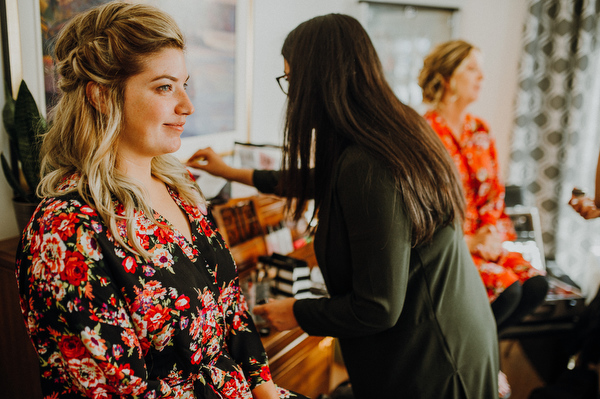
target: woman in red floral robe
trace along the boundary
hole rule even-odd
[[[499,329],[518,321],[533,310],[544,300],[548,287],[543,271],[537,270],[518,253],[504,250],[501,242],[517,238],[511,221],[504,211],[504,187],[499,178],[495,143],[486,122],[466,112],[467,106],[477,99],[482,78],[481,53],[471,45],[461,40],[456,40],[441,44],[426,58],[419,79],[425,101],[433,106],[424,116],[439,136],[452,158],[462,179],[467,205],[465,221],[463,227],[467,244],[486,288]]]

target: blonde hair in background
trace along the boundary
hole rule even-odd
[[[418,78],[418,84],[422,89],[423,101],[436,107],[444,96],[446,88],[446,83],[450,84],[450,91],[452,87],[451,77],[464,63],[471,53],[471,51],[477,48],[469,43],[462,40],[451,40],[438,45],[425,57],[423,65]]]
[[[117,242],[145,257],[149,255],[134,236],[134,210],[140,210],[155,223],[150,199],[143,186],[116,170],[116,149],[118,145],[123,118],[124,92],[127,79],[143,71],[145,60],[165,48],[184,49],[184,38],[175,21],[167,14],[152,6],[119,2],[112,2],[75,16],[62,30],[56,39],[55,58],[60,96],[59,101],[50,114],[52,125],[42,142],[42,180],[37,190],[40,197],[63,195],[76,190],[87,203],[97,211]],[[152,160],[152,173],[182,196],[189,204],[202,204],[204,198],[184,167],[173,155],[163,155]],[[117,221],[120,217],[115,213],[114,204],[115,199],[123,205],[127,228],[127,239],[122,238],[117,228]],[[77,188],[60,189],[61,180],[75,173],[79,175]],[[97,96],[97,110],[86,94],[86,87],[90,81]]]

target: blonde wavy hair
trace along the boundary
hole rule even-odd
[[[423,101],[436,107],[444,96],[446,89],[445,83],[451,83],[451,78],[454,73],[469,56],[472,50],[478,50],[474,45],[462,40],[452,40],[437,45],[424,59],[424,63],[422,68],[418,77],[418,84],[422,89]]]
[[[115,149],[118,145],[123,121],[124,91],[129,78],[143,71],[146,59],[166,48],[184,49],[184,38],[175,21],[167,14],[152,6],[119,2],[112,2],[77,15],[60,31],[55,44],[56,71],[58,75],[59,101],[50,113],[51,127],[43,139],[41,168],[42,179],[36,191],[40,197],[54,197],[77,191],[86,202],[97,211],[116,241],[123,246],[147,258],[148,254],[135,237],[134,230],[135,211],[140,210],[156,224],[148,195],[143,186],[117,170]],[[204,199],[197,185],[192,181],[183,165],[173,155],[164,155],[152,159],[152,174],[176,191],[190,204],[202,204]],[[96,84],[102,97],[102,112],[97,110],[85,94],[89,82]],[[78,186],[65,189],[60,187],[63,180],[74,174],[79,176]],[[127,239],[120,236],[116,221],[125,218],[127,226]],[[114,203],[115,199],[124,206],[124,217],[116,215]]]

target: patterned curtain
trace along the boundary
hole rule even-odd
[[[515,125],[512,138],[511,163],[507,183],[525,187],[532,195],[539,210],[547,259],[555,259],[559,268],[582,286],[589,275],[590,252],[600,243],[600,226],[597,221],[585,221],[567,205],[573,186],[586,189],[593,196],[596,161],[598,156],[600,99],[600,52],[598,46],[598,37],[600,0],[529,0],[529,9],[524,31],[523,51],[520,65],[519,90],[516,101]]]

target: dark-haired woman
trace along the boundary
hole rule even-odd
[[[315,235],[315,252],[330,294],[329,298],[275,301],[254,309],[279,330],[298,326],[311,335],[338,337],[356,398],[497,398],[498,354],[494,320],[461,231],[464,202],[453,164],[441,142],[422,117],[397,100],[384,78],[379,59],[365,30],[354,18],[337,13],[313,18],[301,24],[288,35],[282,49],[285,77],[289,83],[284,145],[284,159],[281,172],[256,171],[229,167],[210,149],[199,150],[190,160],[190,164],[231,180],[255,185],[259,190],[285,196],[296,217],[300,217],[309,198],[314,197],[318,225]]]

